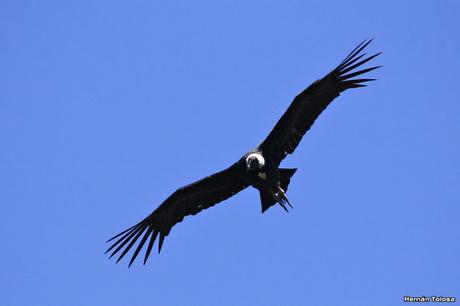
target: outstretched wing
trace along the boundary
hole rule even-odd
[[[166,199],[158,208],[142,221],[128,229],[111,238],[108,242],[114,241],[106,252],[112,251],[110,258],[122,250],[116,262],[121,260],[139,239],[142,235],[142,238],[132,256],[129,266],[133,263],[138,254],[150,237],[144,259],[144,265],[149,256],[157,236],[160,235],[158,252],[160,252],[164,239],[169,233],[172,227],[183,220],[187,215],[194,215],[234,195],[249,186],[244,179],[244,171],[237,162],[228,168],[177,190]]]
[[[305,133],[310,129],[316,119],[327,106],[342,92],[350,88],[365,87],[364,83],[375,79],[353,78],[371,71],[382,66],[377,66],[365,69],[354,71],[357,68],[379,55],[380,53],[364,58],[366,54],[359,54],[372,40],[365,40],[360,44],[333,70],[323,78],[313,83],[296,97],[270,133],[260,146],[264,154],[271,156],[272,160],[279,166],[280,162],[285,158],[287,154],[292,154]]]

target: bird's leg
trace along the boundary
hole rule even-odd
[[[288,210],[285,204],[288,204],[292,209],[293,207],[290,203],[284,191],[281,187],[278,187],[278,192],[275,194],[278,201],[278,202],[287,213],[288,211]]]

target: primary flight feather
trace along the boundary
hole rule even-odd
[[[249,186],[259,189],[263,212],[277,203],[287,211],[287,206],[292,207],[286,195],[289,183],[296,169],[279,168],[280,163],[288,154],[292,154],[305,133],[310,129],[316,119],[329,104],[344,91],[351,88],[366,87],[365,83],[375,79],[357,77],[380,67],[376,66],[360,70],[356,69],[381,54],[379,53],[367,57],[362,52],[372,40],[365,40],[356,47],[339,65],[324,77],[316,81],[295,97],[291,104],[264,141],[228,168],[186,186],[180,188],[172,194],[156,209],[142,221],[111,238],[108,242],[112,243],[106,252],[111,252],[110,258],[119,253],[117,262],[121,260],[135,244],[139,241],[132,254],[129,266],[133,263],[144,246],[146,250],[144,257],[144,265],[148,259],[155,241],[159,235],[158,252],[160,252],[165,238],[175,224],[180,223],[187,215],[194,215],[234,195]]]

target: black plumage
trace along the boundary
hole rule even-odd
[[[354,78],[380,67],[376,66],[356,71],[355,69],[376,57],[381,53],[366,57],[361,52],[372,40],[365,40],[354,49],[339,65],[324,77],[314,82],[297,96],[263,142],[228,168],[186,186],[180,188],[168,197],[161,205],[142,221],[108,240],[112,244],[106,252],[111,252],[110,258],[119,253],[117,261],[121,260],[134,245],[140,240],[131,258],[129,265],[133,263],[143,247],[147,244],[144,260],[145,264],[151,252],[154,243],[159,235],[158,250],[160,252],[165,238],[169,233],[172,227],[189,215],[194,215],[234,195],[247,187],[252,186],[260,191],[260,196],[263,212],[278,202],[286,212],[291,205],[285,194],[288,188],[289,183],[296,170],[279,168],[280,163],[288,154],[292,154],[304,135],[311,127],[316,119],[327,106],[343,91],[352,88],[364,87],[366,83],[375,79],[363,78]]]

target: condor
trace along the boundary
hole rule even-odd
[[[290,181],[297,169],[280,168],[280,163],[288,154],[292,154],[305,134],[311,127],[318,116],[342,92],[350,88],[366,87],[365,83],[375,79],[365,78],[355,78],[382,66],[376,66],[364,69],[356,69],[381,54],[379,53],[367,57],[362,52],[372,40],[365,40],[354,49],[339,65],[324,77],[316,81],[295,97],[291,104],[264,141],[228,168],[224,170],[206,177],[198,181],[178,189],[167,198],[162,204],[143,220],[108,240],[112,243],[106,252],[111,252],[110,258],[121,251],[116,262],[121,260],[136,243],[140,240],[131,258],[129,266],[133,263],[143,246],[147,244],[144,260],[145,265],[156,239],[159,235],[158,252],[160,252],[165,238],[175,224],[179,223],[187,216],[196,214],[232,196],[251,185],[260,192],[260,198],[263,212],[277,203],[286,211],[291,205],[286,195]]]

